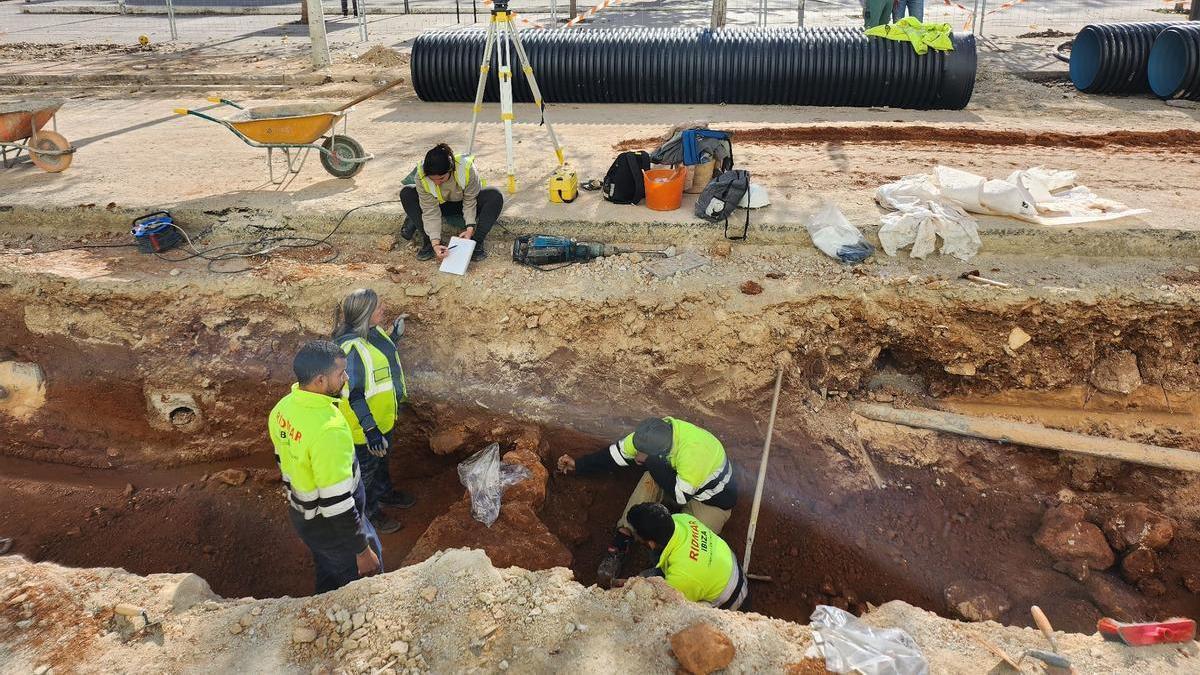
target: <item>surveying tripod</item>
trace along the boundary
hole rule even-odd
[[[545,117],[545,105],[532,68],[514,24],[514,15],[508,8],[508,0],[496,0],[491,11],[491,18],[486,33],[486,39],[472,115],[472,122],[467,153],[472,153],[488,75],[491,65],[492,50],[499,41],[497,52],[501,119],[504,125],[507,167],[507,189],[510,194],[516,190],[514,152],[512,131],[513,123],[512,65],[511,50],[515,50],[536,104],[540,111],[560,166],[564,163],[564,152],[549,121]]]

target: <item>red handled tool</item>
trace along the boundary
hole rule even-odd
[[[1098,621],[1097,627],[1102,636],[1107,640],[1122,642],[1127,645],[1134,646],[1188,642],[1196,638],[1196,621],[1185,618],[1173,618],[1158,622],[1124,623],[1105,617]]]

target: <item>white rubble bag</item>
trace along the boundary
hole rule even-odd
[[[849,612],[826,605],[818,605],[810,617],[814,645],[807,650],[806,656],[824,658],[826,670],[836,673],[860,673],[864,675],[929,675],[929,666],[919,647],[908,633],[898,628],[877,628],[867,625]]]

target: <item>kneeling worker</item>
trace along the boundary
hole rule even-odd
[[[682,420],[667,417],[646,419],[629,435],[605,449],[575,459],[567,455],[559,457],[558,470],[563,473],[593,474],[609,469],[639,465],[647,470],[628,501],[612,543],[598,570],[598,583],[607,587],[619,573],[632,540],[628,514],[635,505],[647,502],[661,502],[667,494],[669,504],[696,518],[714,532],[719,533],[728,519],[737,499],[737,488],[732,467],[719,440],[706,430]]]
[[[279,401],[270,413],[268,425],[283,483],[287,487],[290,519],[299,536],[312,553],[316,574],[316,594],[334,590],[360,578],[382,572],[382,548],[375,531],[367,518],[364,492],[350,428],[339,406],[340,393],[346,382],[346,357],[341,348],[333,342],[319,340],[306,343],[294,358],[293,367],[297,380],[290,393]]]
[[[405,178],[399,197],[407,217],[400,235],[408,241],[417,233],[421,246],[417,254],[418,260],[443,259],[449,254],[443,226],[446,217],[461,216],[466,225],[460,237],[472,239],[477,243],[471,260],[480,261],[487,256],[484,246],[485,239],[500,215],[503,205],[503,196],[495,188],[485,188],[477,171],[473,168],[475,159],[474,155],[456,155],[448,145],[442,143],[427,152],[423,161]]]
[[[706,603],[721,609],[737,610],[748,605],[748,584],[736,557],[727,543],[695,517],[684,513],[672,515],[662,503],[641,503],[630,509],[627,518],[638,541],[645,544],[659,556],[655,567],[640,576],[662,576],[669,585],[678,590],[690,601]]]

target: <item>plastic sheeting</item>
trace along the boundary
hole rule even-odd
[[[809,619],[815,644],[813,649],[824,657],[827,670],[837,673],[861,673],[865,675],[929,675],[928,664],[917,644],[909,634],[899,628],[878,628],[867,625],[850,613],[832,606],[818,605]]]
[[[937,166],[932,174],[911,175],[877,189],[876,202],[896,212],[882,215],[879,236],[885,252],[893,257],[899,249],[912,245],[912,257],[921,258],[934,251],[938,239],[942,239],[942,253],[968,260],[976,254],[982,245],[972,213],[1010,217],[1039,225],[1066,226],[1113,220],[1148,213],[1147,209],[1132,209],[1118,202],[1100,197],[1086,187],[1076,185],[1076,173],[1038,167],[1014,172],[1004,180],[992,179],[949,167]]]

